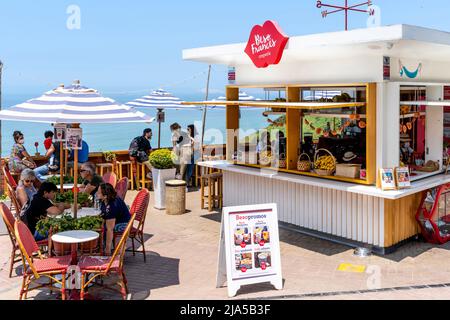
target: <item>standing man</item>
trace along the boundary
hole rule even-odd
[[[151,178],[151,171],[152,167],[149,160],[149,154],[151,153],[152,149],[150,142],[152,135],[152,131],[149,127],[143,130],[143,135],[135,138],[132,141],[129,148],[129,154],[131,159],[147,166],[150,171],[147,175],[148,178]]]

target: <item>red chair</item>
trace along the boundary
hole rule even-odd
[[[71,256],[44,258],[40,252],[39,247],[27,226],[22,221],[15,221],[15,236],[20,249],[24,268],[22,285],[20,293],[20,300],[22,300],[24,294],[27,299],[27,293],[34,290],[46,287],[50,288],[52,290],[61,291],[62,300],[66,300],[65,291],[66,273],[68,268],[71,264]],[[42,277],[45,277],[49,279],[49,283],[44,283],[40,282],[30,289],[30,285]],[[53,286],[53,282],[58,284],[62,287],[60,288]],[[32,258],[35,253],[38,257],[36,259]],[[61,280],[55,276],[61,275]]]
[[[15,189],[17,186],[17,184],[10,171],[6,164],[2,168],[4,176],[8,184],[15,190]]]
[[[110,184],[115,188],[117,183],[117,175],[115,173],[111,172],[108,172],[104,174],[102,178],[105,183],[109,183]]]
[[[128,236],[129,237],[136,215],[133,214],[126,228],[118,245],[115,249],[111,257],[91,256],[85,256],[80,259],[78,266],[81,272],[81,291],[80,296],[81,300],[84,300],[86,288],[98,277],[103,277],[111,275],[112,273],[117,274],[119,278],[116,284],[120,285],[120,291],[124,300],[126,299],[128,293],[127,280],[123,268],[123,261],[125,253],[125,247]]]
[[[14,226],[16,220],[8,207],[4,203],[0,203],[0,212],[2,216],[4,222],[7,228],[9,236],[11,241],[12,247],[10,261],[10,269],[9,276],[11,279],[13,270],[14,264],[21,261],[20,254],[17,254],[17,250],[19,250],[19,246],[16,239],[15,235]],[[38,246],[43,247],[41,248],[48,247],[48,240],[38,241]]]
[[[125,200],[126,195],[128,190],[128,186],[129,180],[127,177],[123,177],[117,184],[115,188],[117,195],[117,196],[123,200]]]
[[[144,230],[145,220],[148,208],[150,197],[150,192],[146,189],[142,189],[137,195],[132,204],[130,211],[130,213],[136,215],[135,221],[138,222],[137,227],[133,226],[130,232],[129,238],[132,240],[132,248],[133,256],[135,256],[135,239],[142,247],[142,251],[144,258],[144,262],[146,262],[145,244],[144,237]],[[113,238],[114,245],[116,238],[122,236],[122,233],[118,232],[115,232]]]
[[[16,194],[10,184],[7,184],[8,194],[8,195],[11,200],[11,209],[14,207],[15,216],[18,218],[19,217],[21,212],[22,206],[16,196]]]

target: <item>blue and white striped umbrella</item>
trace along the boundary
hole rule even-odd
[[[29,100],[24,103],[16,105],[8,109],[0,111],[0,119],[5,120],[48,123],[64,123],[68,124],[79,123],[149,123],[155,120],[144,113],[127,106],[116,103],[114,100],[103,97],[96,90],[82,86],[76,83],[69,87],[61,86],[49,92],[38,98]]]
[[[160,109],[198,109],[198,107],[192,106],[187,106],[181,105],[181,100],[177,97],[174,96],[170,93],[162,89],[159,89],[154,91],[149,95],[143,97],[127,103],[126,106],[137,107],[149,108]]]
[[[240,91],[239,94],[239,101],[259,101],[262,99],[258,99],[242,91]],[[227,100],[225,96],[221,96],[217,98],[211,101],[225,101]],[[208,106],[213,109],[218,108],[225,108],[225,106],[221,105],[211,105],[213,106]]]

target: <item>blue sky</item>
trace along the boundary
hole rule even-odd
[[[289,36],[343,30],[343,14],[338,14],[322,20],[320,12],[315,6],[316,0],[281,0],[275,1],[261,0],[191,1],[93,0],[16,0],[0,2],[0,59],[4,62],[3,95],[30,92],[40,93],[62,82],[69,83],[74,79],[81,79],[83,83],[107,93],[144,93],[148,90],[162,86],[178,94],[199,93],[205,86],[207,65],[182,61],[181,54],[182,49],[247,41],[252,26],[270,19],[276,20]],[[382,7],[382,25],[406,23],[450,31],[449,0],[374,0],[374,4]],[[226,84],[226,67],[214,66],[211,85],[213,94],[218,94]],[[81,30],[70,30],[65,26],[69,16],[66,12],[69,5],[77,5],[81,11]],[[365,28],[367,16],[362,14],[353,14],[350,19],[350,28]],[[334,4],[343,3],[344,0],[322,0]],[[355,4],[361,0],[349,0]]]

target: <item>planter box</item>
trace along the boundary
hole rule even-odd
[[[154,188],[155,201],[154,208],[161,210],[165,209],[165,183],[166,181],[175,179],[176,170],[175,168],[171,169],[165,169],[161,170],[153,168],[152,172]]]

